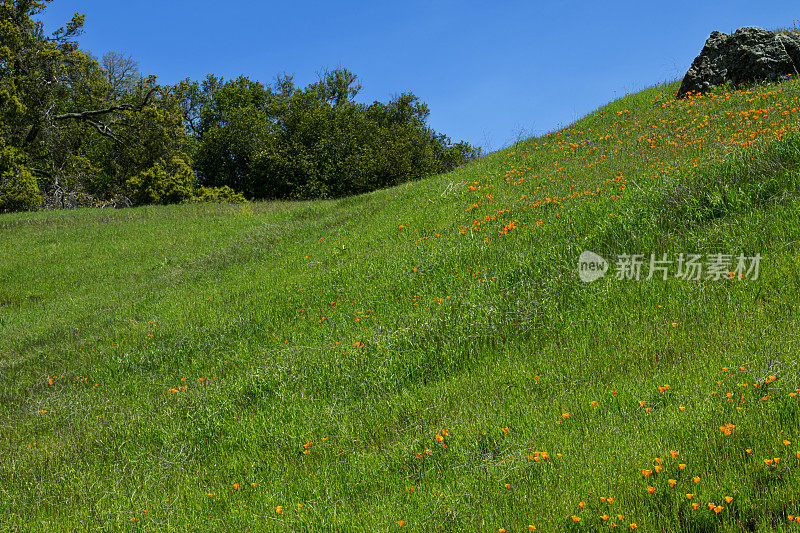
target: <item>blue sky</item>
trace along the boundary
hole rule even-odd
[[[302,87],[315,80],[318,70],[344,66],[358,75],[363,88],[359,101],[384,101],[401,92],[413,92],[431,107],[429,124],[455,141],[464,140],[491,150],[511,143],[521,131],[539,135],[565,125],[620,96],[663,81],[681,78],[713,29],[728,33],[742,26],[791,27],[800,19],[800,8],[795,1],[732,1],[606,2],[577,0],[540,2],[466,1],[344,1],[333,2],[165,0],[156,1],[54,0],[43,17],[47,29],[59,27],[76,11],[86,14],[85,34],[80,38],[81,47],[99,56],[108,51],[126,52],[138,61],[143,74],[156,74],[161,83],[173,83],[184,78],[203,79],[208,72],[228,78],[243,74],[268,84],[280,73],[292,74]]]

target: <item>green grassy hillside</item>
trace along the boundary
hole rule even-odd
[[[800,396],[798,317],[800,301],[800,80],[676,100],[677,82],[618,99],[564,130],[518,143],[455,172],[340,201],[177,206],[0,215],[0,530],[299,531],[594,531],[616,526],[651,531],[798,531],[800,510]],[[651,253],[677,261],[680,254],[761,256],[759,277],[730,268],[710,279],[646,278]],[[617,279],[613,272],[590,284],[578,279],[578,257],[587,249],[615,262],[622,254],[644,254],[642,279]]]

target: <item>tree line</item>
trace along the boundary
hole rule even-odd
[[[173,85],[159,85],[155,76],[143,76],[132,57],[112,52],[98,58],[79,48],[77,38],[81,35],[85,17],[79,13],[52,34],[45,34],[42,22],[36,19],[53,0],[3,0],[0,4],[0,212],[38,209],[53,191],[67,192],[90,206],[119,196],[136,205],[176,203],[190,201],[240,201],[245,199],[328,198],[361,193],[456,168],[479,155],[479,150],[464,142],[454,143],[428,126],[429,108],[415,95],[405,92],[385,103],[364,104],[355,100],[361,89],[356,75],[346,69],[325,70],[316,81],[303,88],[296,86],[291,76],[282,76],[268,86],[244,76],[227,80],[210,74],[202,81],[185,80]]]

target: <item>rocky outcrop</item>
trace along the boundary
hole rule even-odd
[[[716,86],[726,84],[740,85],[769,80],[785,79],[790,76],[800,76],[800,34],[792,32],[775,32],[756,27],[745,27],[732,34],[724,34],[716,31],[712,32],[700,54],[693,62],[684,78],[678,94],[679,99],[691,92],[705,92]]]

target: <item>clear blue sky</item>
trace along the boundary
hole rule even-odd
[[[360,101],[386,100],[401,92],[414,92],[431,108],[429,125],[453,138],[496,150],[514,140],[519,129],[538,134],[563,126],[617,97],[663,81],[681,78],[713,29],[728,33],[742,26],[791,27],[800,17],[797,0],[669,1],[485,1],[340,1],[334,2],[166,0],[129,1],[105,0],[54,0],[43,17],[48,30],[61,26],[75,11],[86,14],[85,34],[79,39],[82,47],[99,57],[108,50],[129,53],[138,61],[143,74],[156,74],[161,83],[172,83],[185,78],[200,79],[211,73],[229,78],[243,74],[268,84],[280,73],[292,74],[302,87],[315,80],[317,70],[344,66],[358,75],[363,88]]]

